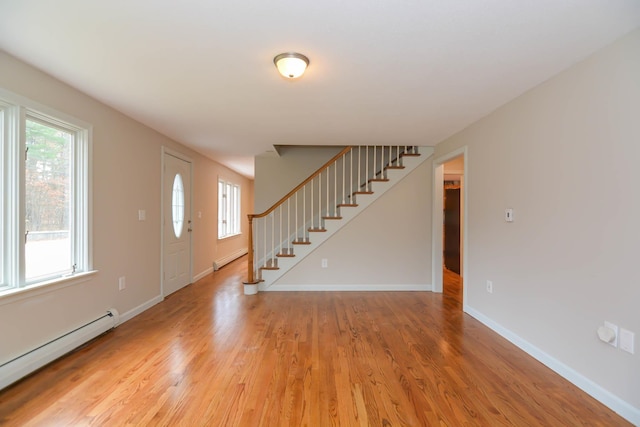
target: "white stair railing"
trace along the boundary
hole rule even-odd
[[[357,146],[344,149],[270,208],[262,214],[249,214],[249,243],[248,276],[246,284],[257,284],[262,278],[262,270],[278,269],[278,257],[295,257],[295,245],[311,245],[311,234],[325,232],[325,221],[341,219],[340,209],[357,206],[357,195],[371,193],[371,182],[387,180],[386,170],[390,168],[402,168],[402,156],[419,155],[415,146]]]

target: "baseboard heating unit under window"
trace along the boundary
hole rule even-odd
[[[0,390],[75,349],[92,339],[113,328],[118,324],[119,318],[118,310],[110,309],[102,316],[82,326],[9,361],[0,366]]]

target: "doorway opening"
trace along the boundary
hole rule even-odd
[[[443,293],[455,299],[458,303],[462,303],[463,284],[461,275],[462,271],[462,226],[462,195],[464,179],[464,158],[460,156],[444,163],[443,190]]]
[[[192,188],[192,162],[188,157],[167,148],[163,147],[162,164],[162,218],[161,241],[162,247],[161,270],[161,286],[163,298],[192,283],[192,223],[191,210]]]
[[[434,160],[433,247],[433,291],[443,293],[458,300],[464,310],[466,298],[466,290],[464,286],[466,237],[464,232],[466,220],[466,195],[465,191],[466,165],[466,147],[464,147]]]

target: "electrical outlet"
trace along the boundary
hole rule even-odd
[[[488,293],[493,293],[493,285],[492,281],[488,280],[486,282],[486,289]]]
[[[628,330],[621,328],[619,336],[619,347],[620,349],[634,355],[634,333]]]
[[[118,282],[119,284],[119,290],[121,291],[125,289],[126,287],[126,280],[124,276],[120,277]]]
[[[610,328],[614,333],[614,339],[608,344],[616,348],[618,345],[619,334],[618,331],[618,326],[610,322],[605,321],[603,325],[607,328]]]
[[[324,268],[328,268],[328,259],[324,258],[321,261],[321,267]]]

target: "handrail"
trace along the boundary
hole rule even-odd
[[[247,282],[244,283],[253,285],[259,282],[255,281],[253,265],[254,261],[253,225],[253,219],[265,217],[281,205],[298,191],[320,174],[324,170],[343,156],[353,148],[352,146],[347,146],[322,166],[315,172],[293,189],[277,202],[264,212],[259,214],[248,214],[249,225],[248,232],[248,258],[247,262],[248,266]]]
[[[352,146],[347,146],[312,174],[293,189],[277,202],[268,209],[262,213],[258,214],[249,214],[248,216],[250,220],[254,218],[260,218],[265,216],[274,211],[277,207],[281,205],[294,194],[308,183],[314,178],[318,176],[328,167],[353,148]]]

